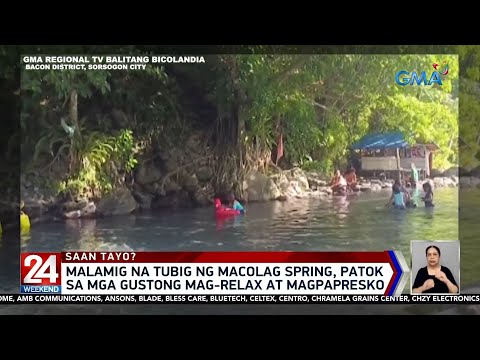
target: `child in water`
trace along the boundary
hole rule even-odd
[[[392,187],[392,194],[387,204],[386,203],[386,207],[388,207],[392,204],[392,200],[393,200],[393,204],[395,208],[401,209],[405,209],[406,207],[404,193],[401,189],[400,185],[395,183]]]
[[[425,205],[425,207],[434,207],[433,200],[433,191],[430,183],[428,181],[423,184],[423,189],[425,193],[424,197],[421,199],[424,201]]]
[[[245,214],[246,212],[244,208],[241,204],[235,197],[233,193],[230,193],[228,197],[229,205],[230,206],[235,210],[239,210],[241,214]]]

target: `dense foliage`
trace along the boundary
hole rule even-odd
[[[410,141],[435,142],[441,149],[435,159],[435,167],[446,168],[458,163],[458,137],[465,152],[461,159],[464,166],[475,166],[479,159],[480,133],[477,119],[479,112],[480,46],[459,46],[441,54],[429,55],[412,55],[402,48],[398,55],[326,54],[276,54],[251,48],[250,54],[205,55],[205,64],[150,64],[145,71],[52,71],[21,71],[21,97],[22,171],[35,173],[58,192],[74,195],[81,192],[93,198],[127,181],[142,155],[181,145],[193,130],[202,130],[218,153],[216,175],[218,179],[237,181],[251,168],[265,169],[271,166],[280,133],[284,143],[283,166],[294,165],[328,172],[349,162],[349,146],[366,133],[401,129]],[[84,46],[56,46],[52,47],[0,48],[6,62],[0,75],[10,80],[16,73],[11,61],[18,53],[39,54],[158,54],[163,52],[161,48],[136,46],[114,47]],[[449,73],[441,78],[443,84],[398,86],[394,81],[398,70],[425,72],[429,80],[435,62],[443,70],[448,63]],[[460,135],[458,111],[460,93],[462,99]]]

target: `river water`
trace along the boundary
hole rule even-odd
[[[435,190],[435,208],[424,208],[422,202],[417,209],[401,210],[384,208],[391,192],[365,193],[346,197],[336,197],[291,199],[285,202],[252,203],[246,205],[247,215],[223,221],[216,221],[212,208],[151,212],[128,216],[91,220],[72,220],[65,222],[38,224],[33,226],[30,234],[22,238],[20,251],[51,251],[55,252],[73,250],[98,251],[281,251],[381,251],[389,249],[401,250],[410,265],[410,241],[415,240],[459,240],[459,191],[456,187]],[[480,270],[472,254],[480,250],[474,230],[464,236],[461,243],[462,257],[461,272],[462,289],[479,282]],[[7,266],[10,270],[19,263],[11,259],[19,256],[8,245],[8,239],[3,239],[4,246],[0,248],[0,261],[5,265],[4,261],[16,265]],[[182,312],[188,312],[185,305],[171,305],[160,311],[161,307],[143,306],[146,312],[174,313],[183,306]],[[461,196],[463,206],[463,198],[474,203],[480,199],[480,190]],[[472,222],[472,230],[480,217],[466,210],[464,222]],[[3,292],[12,287],[11,278],[4,271]],[[137,310],[116,306],[123,312],[144,312],[136,306]],[[189,313],[197,311],[193,305]],[[342,305],[344,311],[348,312],[346,305]],[[317,306],[317,310],[326,306]],[[13,289],[17,291],[15,282]]]
[[[436,207],[432,209],[421,206],[415,209],[405,210],[388,209],[384,207],[390,192],[366,193],[345,197],[295,199],[285,202],[252,203],[247,205],[247,215],[220,221],[216,220],[211,208],[159,212],[93,220],[71,220],[66,222],[42,224],[33,227],[30,235],[22,238],[22,251],[60,251],[71,250],[124,249],[138,251],[352,251],[396,249],[409,252],[411,240],[458,240],[458,189],[443,189],[435,192]]]

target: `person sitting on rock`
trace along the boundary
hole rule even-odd
[[[340,170],[336,170],[336,172],[334,176],[331,180],[330,182],[330,186],[334,194],[335,193],[341,193],[346,191],[347,187],[347,182],[343,176],[341,174]]]
[[[352,191],[357,191],[358,189],[357,184],[357,180],[356,171],[354,167],[351,167],[345,174],[345,181],[346,179],[348,189]]]

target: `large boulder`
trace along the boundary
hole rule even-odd
[[[277,199],[281,196],[281,193],[274,181],[265,175],[255,170],[248,172],[246,179],[246,183],[248,190],[248,201],[265,201]]]
[[[146,162],[139,165],[135,173],[135,180],[137,184],[144,185],[153,183],[160,180],[162,177],[161,171],[157,168],[153,162]]]
[[[98,202],[97,207],[97,212],[104,216],[123,215],[131,213],[137,209],[137,203],[130,190],[125,187],[117,189],[111,193],[105,196]]]

